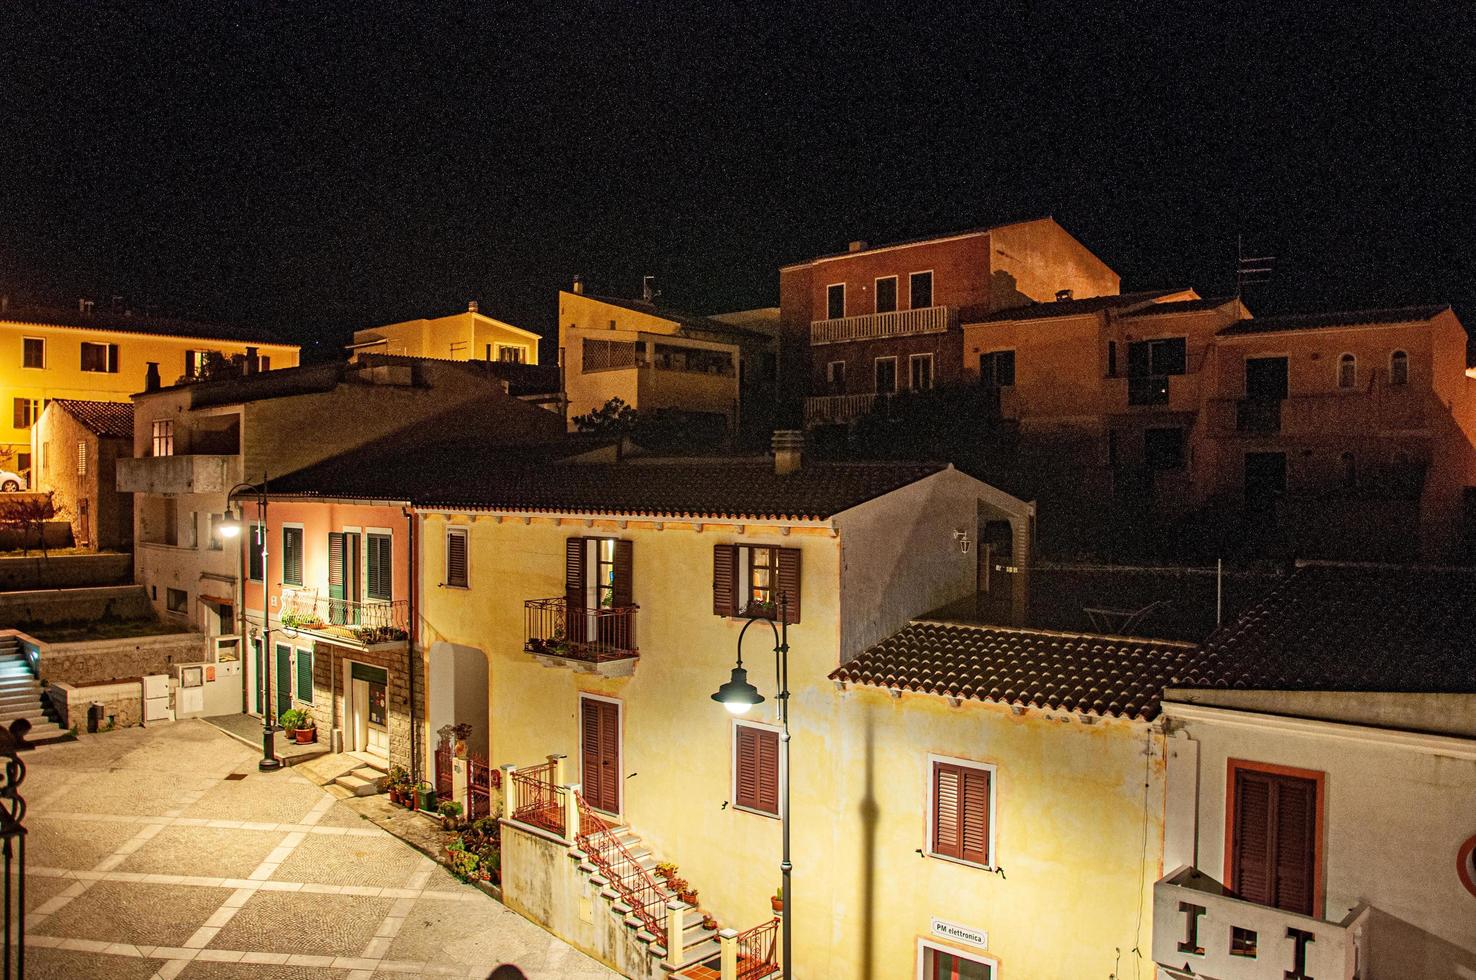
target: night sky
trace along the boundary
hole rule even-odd
[[[703,313],[777,303],[777,266],[866,239],[874,243],[1049,213],[1122,274],[1124,289],[1189,285],[1208,295],[1232,289],[1237,233],[1251,252],[1280,256],[1275,283],[1249,296],[1258,312],[1452,301],[1468,324],[1476,320],[1476,100],[1472,3],[1362,13],[1341,4],[1236,5],[910,3],[845,6],[548,2],[457,7],[415,3],[11,3],[0,10],[0,290],[17,299],[126,296],[136,306],[265,326],[328,354],[356,327],[460,309],[474,297],[484,311],[542,331],[554,327],[555,290],[582,272],[595,292],[636,295],[642,273],[656,274],[667,303]]]

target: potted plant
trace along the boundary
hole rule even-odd
[[[316,741],[316,734],[315,720],[309,712],[301,711],[299,722],[293,733],[297,744],[310,744]]]
[[[291,708],[281,713],[278,720],[284,731],[285,736],[290,740],[296,741],[296,731],[303,722],[305,713],[299,709]]]
[[[413,786],[413,799],[418,808],[428,813],[435,812],[436,806],[436,792],[430,783],[423,781]]]
[[[682,888],[677,891],[677,896],[679,900],[691,906],[696,906],[698,899],[698,891],[694,888],[684,882]]]
[[[393,766],[388,770],[387,790],[393,804],[402,805],[404,801],[409,782],[409,776],[405,769],[399,766]]]
[[[771,903],[772,909],[776,914],[783,911],[783,890],[781,885],[771,898]]]
[[[468,750],[468,741],[474,727],[469,723],[462,722],[452,726],[452,735],[454,742],[454,753],[457,758],[466,758]]]
[[[685,879],[674,876],[667,880],[667,885],[673,893],[679,894],[684,889],[689,888],[689,884]]]
[[[445,801],[440,804],[438,810],[442,820],[443,829],[449,831],[456,830],[464,808],[461,803],[453,801]]]
[[[661,879],[669,884],[676,875],[677,871],[677,866],[671,862],[659,862],[655,867],[655,872]]]
[[[714,916],[704,912],[702,923],[703,921],[703,928],[710,931],[717,929],[718,923]]]

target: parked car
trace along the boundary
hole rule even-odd
[[[21,475],[10,471],[0,470],[0,491],[9,492],[14,492],[23,489],[25,485],[25,480]]]

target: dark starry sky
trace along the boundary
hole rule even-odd
[[[1452,301],[1468,321],[1476,316],[1476,139],[1472,4],[1393,5],[1074,3],[672,4],[648,2],[499,4],[12,2],[0,11],[0,289],[18,299],[119,295],[164,311],[261,324],[329,353],[354,327],[458,309],[475,297],[486,311],[541,330],[553,326],[554,290],[582,272],[595,290],[634,296],[643,272],[658,276],[667,303],[705,312],[777,303],[777,265],[867,239],[872,243],[1050,213],[1122,274],[1124,288],[1190,285],[1209,295],[1232,288],[1236,239],[1280,257],[1276,282],[1250,296],[1259,311]]]

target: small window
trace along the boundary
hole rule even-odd
[[[448,587],[459,588],[469,588],[467,545],[467,530],[463,528],[448,528],[446,532],[446,570],[445,583]]]
[[[779,772],[780,760],[778,732],[772,729],[738,722],[734,727],[733,801],[738,809],[779,817]]]
[[[209,524],[209,531],[208,550],[223,550],[223,538],[219,531],[219,526],[225,518],[225,515],[211,513],[208,518]]]
[[[188,593],[183,590],[172,588],[166,588],[166,602],[168,611],[177,614],[188,614]]]
[[[299,586],[303,584],[303,527],[283,527],[282,579],[284,583]]]
[[[511,363],[524,363],[526,359],[526,348],[518,345],[504,345],[500,344],[496,346],[497,361]]]
[[[1106,363],[1107,367],[1106,375],[1109,379],[1117,377],[1117,342],[1110,339],[1107,343]]]
[[[932,855],[987,867],[993,864],[992,820],[995,767],[959,760],[936,760],[931,761],[929,851]]]
[[[1130,377],[1161,377],[1186,374],[1187,365],[1186,338],[1178,337],[1128,343],[1128,373]]]
[[[249,544],[248,571],[249,580],[259,582],[264,580],[264,558],[263,549],[265,542],[265,525],[259,522],[253,522],[248,540]]]
[[[118,373],[118,348],[116,344],[105,344],[82,342],[80,346],[81,354],[81,370],[85,372],[104,373]]]
[[[87,445],[85,441],[77,441],[77,476],[84,477],[87,475],[88,462],[87,449]]]
[[[184,354],[184,375],[188,378],[199,378],[205,376],[210,352],[205,350],[187,350]]]
[[[1357,381],[1357,374],[1356,357],[1350,353],[1345,353],[1340,356],[1338,364],[1338,388],[1343,389],[1352,389],[1356,387]]]
[[[1015,351],[1008,350],[980,354],[979,369],[980,383],[988,387],[1012,387],[1015,383],[1015,370],[1016,366]]]
[[[15,428],[20,429],[30,428],[37,419],[39,412],[39,406],[37,400],[26,398],[15,398],[13,404],[13,424]]]
[[[271,370],[271,361],[270,356],[263,355],[259,357],[259,371],[263,372]]]
[[[876,358],[874,362],[874,392],[879,395],[889,395],[897,392],[897,356]]]
[[[1144,459],[1149,469],[1157,471],[1182,469],[1185,464],[1185,450],[1184,429],[1175,428],[1150,428],[1144,431]]]
[[[1232,925],[1230,955],[1249,958],[1256,958],[1258,951],[1258,935],[1256,931]]]
[[[909,278],[910,292],[910,308],[915,310],[931,307],[933,303],[933,275],[932,271],[912,273]]]
[[[799,623],[801,611],[801,549],[756,545],[719,544],[714,547],[714,613],[720,616],[778,618],[781,599],[785,601],[788,623]]]
[[[839,319],[845,317],[845,283],[840,283],[827,286],[827,319]]]
[[[369,533],[366,540],[367,560],[366,588],[367,596],[371,599],[386,601],[392,601],[393,586],[392,539],[390,535]]]
[[[23,368],[40,369],[45,368],[45,339],[26,337],[23,341]]]
[[[880,313],[889,313],[897,310],[898,304],[898,277],[894,275],[875,279],[875,312]]]
[[[914,354],[909,356],[909,386],[912,391],[924,391],[933,389],[933,372],[934,360],[932,352],[923,354]]]
[[[978,955],[965,954],[954,948],[919,939],[919,965],[918,980],[994,980],[996,965],[995,960]]]
[[[827,364],[827,387],[831,394],[844,394],[846,389],[846,361],[832,361]]]
[[[314,699],[313,684],[313,672],[314,654],[311,650],[297,649],[296,654],[296,697],[298,701],[311,705]]]
[[[157,457],[170,456],[174,455],[174,420],[155,420],[152,424],[152,456]]]
[[[1409,361],[1407,351],[1397,350],[1391,354],[1390,365],[1390,385],[1404,385],[1408,383],[1408,373]]]

